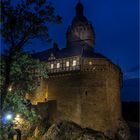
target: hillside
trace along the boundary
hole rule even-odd
[[[124,80],[123,85],[122,92],[121,90],[121,95],[122,101],[139,101],[140,100],[139,95],[139,81],[140,79],[139,78],[136,78],[132,79],[128,79]]]

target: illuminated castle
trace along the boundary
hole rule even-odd
[[[103,132],[107,135],[114,135],[118,128],[118,120],[122,118],[121,113],[121,109],[120,92],[122,80],[122,74],[120,68],[114,64],[108,59],[102,55],[94,51],[95,43],[95,35],[94,30],[92,25],[84,15],[82,10],[84,9],[83,5],[79,2],[76,6],[76,14],[67,30],[66,36],[67,40],[67,44],[65,48],[60,49],[57,44],[54,44],[53,48],[47,50],[36,54],[36,58],[46,62],[49,68],[48,79],[41,80],[41,84],[33,98],[32,96],[30,98],[33,104],[37,104],[39,102],[55,102],[55,106],[51,111],[50,117],[52,122],[55,122],[61,120],[65,120],[72,121],[84,127],[88,127]]]

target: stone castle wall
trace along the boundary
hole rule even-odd
[[[47,80],[43,79],[40,79],[40,82],[37,84],[39,84],[37,90],[33,93],[35,94],[28,94],[27,93],[26,98],[30,100],[33,105],[37,105],[39,101],[41,103],[42,102],[46,102],[48,97],[48,89]]]
[[[76,47],[80,45],[79,44],[83,45],[85,44],[91,47],[93,46],[94,43],[95,45],[95,34],[93,28],[91,24],[86,24],[88,25],[79,25],[75,27],[76,26],[72,27],[69,27],[67,33],[67,47],[74,46],[72,47]]]
[[[93,60],[91,66],[88,65],[90,59],[83,59],[81,67],[82,71],[73,71],[64,73],[59,73],[50,75],[46,81],[42,81],[42,83],[37,92],[35,102],[44,102],[46,96],[48,101],[55,100],[57,108],[57,117],[53,117],[55,121],[63,120],[72,121],[82,126],[83,127],[87,127],[92,128],[96,130],[104,132],[108,135],[112,135],[113,130],[115,134],[117,124],[117,120],[121,118],[121,114],[120,93],[120,72],[117,67],[107,60],[103,59],[96,59],[96,61]]]

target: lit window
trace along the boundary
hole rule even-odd
[[[12,87],[11,85],[8,89],[8,91],[12,91]]]
[[[55,68],[54,67],[54,64],[51,64],[51,69]]]
[[[92,62],[90,60],[89,65],[92,65]]]
[[[69,61],[66,62],[66,67],[69,67]]]
[[[76,60],[73,60],[73,66],[76,66]]]
[[[57,63],[57,68],[60,68],[60,63]]]

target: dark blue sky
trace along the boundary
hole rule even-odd
[[[127,79],[136,77],[140,77],[138,76],[139,60],[139,16],[138,18],[139,9],[138,4],[139,6],[139,0],[81,0],[85,8],[84,11],[85,15],[93,24],[96,35],[96,46],[95,50],[101,53],[112,60],[115,63],[119,63],[120,67],[121,67],[124,74],[126,80]],[[61,48],[65,47],[66,41],[65,35],[68,25],[70,25],[73,17],[74,17],[75,13],[75,6],[78,1],[79,0],[51,0],[51,1],[56,9],[56,13],[60,14],[62,16],[63,20],[62,24],[60,25],[52,25],[52,23],[49,27],[49,31],[51,36],[54,41],[58,43]],[[29,50],[41,51],[49,48],[53,45],[52,44],[48,44],[44,42],[37,40],[36,39],[33,43],[25,47]],[[4,47],[3,43],[2,44]]]
[[[138,5],[138,0],[81,0],[85,8],[84,11],[85,15],[93,24],[96,35],[96,48],[95,50],[103,54],[108,57],[114,62],[119,64],[124,72],[125,78],[129,78],[138,77],[138,73],[139,63],[138,61],[139,57],[139,38],[138,34],[139,36],[138,30],[139,32]],[[65,37],[65,35],[68,25],[70,25],[72,19],[75,14],[75,6],[78,0],[52,0],[52,2],[56,8],[56,12],[60,14],[62,16],[63,20],[62,24],[60,25],[51,25],[50,28],[50,34],[54,41],[58,43],[60,47],[65,47],[66,42]],[[48,45],[44,43],[36,41],[35,45],[32,46],[36,50],[43,50],[48,48]]]

